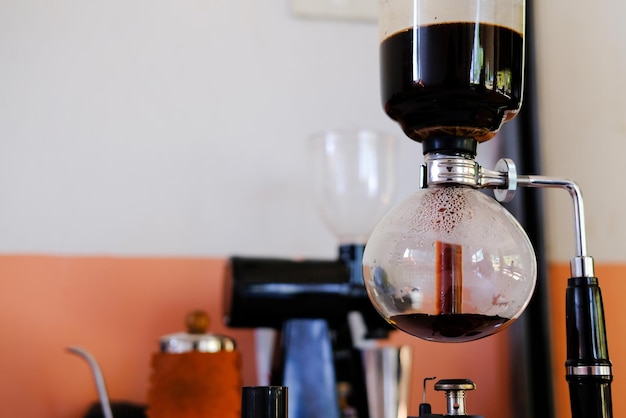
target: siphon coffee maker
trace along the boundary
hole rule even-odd
[[[524,82],[525,4],[523,0],[380,0],[380,41],[381,96],[385,112],[400,125],[406,136],[422,145],[424,163],[421,168],[421,189],[385,215],[370,236],[363,257],[363,274],[368,295],[379,313],[396,328],[420,338],[435,342],[466,342],[486,337],[506,328],[520,316],[531,299],[537,276],[534,250],[525,232],[513,216],[498,203],[511,201],[518,187],[566,189],[572,199],[576,245],[566,292],[567,379],[573,418],[607,418],[612,416],[611,384],[612,374],[608,351],[601,294],[591,257],[587,254],[582,195],[572,180],[532,175],[518,175],[514,162],[508,159],[500,160],[493,171],[481,167],[475,160],[479,145],[493,138],[503,124],[515,117],[521,107]],[[465,415],[464,392],[474,388],[470,380],[452,379],[436,383],[436,389],[445,391],[449,401],[447,415]],[[420,408],[420,416],[438,416],[424,403]],[[492,188],[496,201],[482,192]]]

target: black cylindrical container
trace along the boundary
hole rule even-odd
[[[284,386],[258,386],[254,387],[242,387],[242,399],[241,418],[288,418],[288,388]]]

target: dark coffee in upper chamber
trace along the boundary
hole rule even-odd
[[[408,29],[386,38],[381,44],[380,51],[382,101],[386,112],[390,117],[400,123],[406,135],[419,142],[433,137],[469,137],[481,142],[492,138],[503,123],[513,117],[521,106],[523,86],[523,65],[524,44],[522,35],[508,28],[482,23],[443,23]]]

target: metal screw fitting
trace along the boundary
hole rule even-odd
[[[465,391],[469,390],[473,390],[477,387],[470,379],[445,379],[437,382],[434,387],[436,391],[445,391],[447,406],[447,416],[462,416],[466,415],[465,404]]]

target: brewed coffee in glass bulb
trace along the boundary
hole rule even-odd
[[[526,234],[514,217],[492,198],[471,188],[462,186],[445,186],[424,189],[416,193],[385,215],[370,236],[363,257],[363,274],[369,297],[376,308],[392,325],[408,333],[426,340],[445,342],[463,342],[483,338],[505,328],[522,313],[532,296],[536,279],[536,262],[533,248]]]
[[[400,330],[427,340],[445,342],[465,342],[485,337],[506,328],[521,314],[529,302],[536,282],[536,260],[532,246],[523,228],[503,206],[477,189],[479,185],[456,179],[438,179],[413,195],[387,214],[372,232],[363,256],[363,274],[368,295],[379,313]],[[380,0],[380,41],[381,97],[386,114],[399,123],[407,137],[421,143],[427,160],[450,161],[451,167],[464,167],[467,161],[474,162],[477,145],[494,137],[502,125],[513,118],[521,108],[523,87],[525,0]]]

